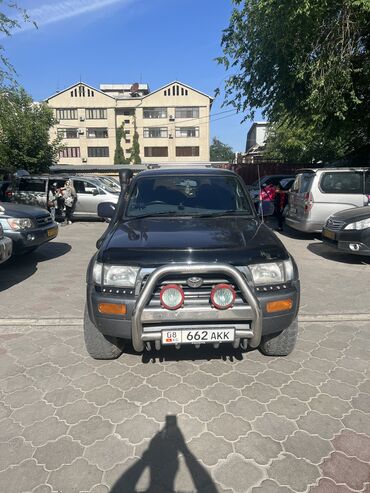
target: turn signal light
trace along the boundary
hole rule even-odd
[[[116,315],[125,315],[127,312],[127,308],[125,304],[105,303],[99,303],[98,306],[98,311],[103,314]]]
[[[283,300],[270,302],[268,302],[266,306],[266,310],[268,313],[272,313],[277,312],[286,311],[290,310],[293,306],[293,300],[291,299],[287,299]]]

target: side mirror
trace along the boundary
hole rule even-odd
[[[92,190],[92,195],[94,196],[99,195],[99,190],[95,188]]]
[[[116,206],[114,203],[108,202],[103,202],[99,204],[98,205],[97,210],[98,216],[105,219],[108,218],[113,218],[114,214],[115,214]]]
[[[274,214],[275,206],[274,208],[274,203],[271,201],[260,201],[259,204],[259,215],[264,217],[271,216]]]

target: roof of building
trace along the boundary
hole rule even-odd
[[[148,97],[174,84],[179,84],[185,87],[202,95],[208,98],[212,101],[214,100],[214,98],[205,93],[194,88],[180,81],[176,80],[173,81],[151,92],[143,97],[144,98]]]
[[[80,81],[81,82],[75,83],[60,91],[58,91],[44,100],[46,102],[51,99],[77,86],[83,85],[103,95],[112,99],[116,99],[115,98],[108,94],[103,92],[100,90],[84,82]]]

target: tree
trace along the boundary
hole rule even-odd
[[[0,0],[0,37],[10,37],[13,31],[21,27],[21,22],[32,22],[29,17],[25,9],[20,8],[15,1],[8,1]],[[16,82],[15,80],[16,72],[13,66],[5,54],[4,48],[2,44],[0,44],[0,88],[10,85],[13,86]],[[12,13],[16,16],[15,17],[11,15]],[[37,27],[35,23],[33,24]]]
[[[123,122],[121,126],[117,128],[116,133],[116,148],[114,158],[114,164],[124,164],[127,162],[124,155],[124,151],[121,144],[121,141],[124,135],[124,124]]]
[[[232,148],[226,144],[222,143],[218,138],[214,137],[210,146],[210,161],[221,161],[229,163],[233,162],[235,154]]]
[[[20,169],[24,169],[32,173],[47,171],[51,165],[55,163],[61,146],[58,138],[50,143],[49,132],[52,127],[56,123],[51,109],[45,104],[34,103],[29,95],[21,87],[10,90],[0,92],[0,172],[7,173]]]
[[[252,116],[255,108],[264,108],[264,114],[272,123],[281,124],[287,116],[290,122],[298,126],[312,128],[314,138],[321,134],[321,142],[334,142],[338,137],[341,141],[339,152],[344,152],[366,145],[370,139],[370,0],[233,0],[235,4],[228,27],[224,30],[221,43],[224,53],[217,61],[233,72],[225,82],[225,102],[244,112],[246,118]]]
[[[129,150],[130,154],[130,162],[133,164],[141,164],[140,150],[139,139],[139,135],[137,131],[136,122],[136,118],[134,118],[134,130],[132,146]]]

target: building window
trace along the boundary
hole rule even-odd
[[[62,158],[79,158],[80,156],[80,147],[66,147],[62,149],[61,149],[59,153],[59,157]]]
[[[199,107],[179,107],[175,108],[175,117],[178,118],[199,118]]]
[[[127,119],[125,120],[124,121],[125,124],[130,124],[130,120]]]
[[[109,157],[109,147],[88,147],[88,157]]]
[[[168,147],[144,147],[144,156],[147,157],[168,157]]]
[[[172,85],[172,91],[171,93],[171,88],[164,90],[164,96],[179,96],[179,95],[183,96],[187,96],[188,94],[188,90],[183,87],[178,85],[174,85],[173,87]]]
[[[59,128],[57,131],[58,138],[59,137],[63,139],[74,139],[78,138],[78,129],[76,128],[65,129],[63,128]]]
[[[130,134],[130,130],[124,130],[124,134],[129,135]]]
[[[107,117],[107,110],[103,108],[94,108],[92,109],[86,109],[86,119],[106,119]]]
[[[177,146],[176,149],[176,156],[179,157],[194,157],[199,156],[199,146]]]
[[[78,118],[78,113],[76,108],[69,108],[65,109],[56,109],[56,118],[59,120],[74,120]]]
[[[143,136],[146,138],[167,138],[168,136],[168,131],[167,127],[145,127],[143,131]]]
[[[87,131],[87,138],[108,138],[108,129],[106,128],[88,128]]]
[[[176,127],[176,137],[183,138],[183,137],[187,138],[194,137],[199,137],[199,127]]]
[[[131,139],[125,139],[125,143],[129,144],[130,142],[131,144]]]
[[[143,110],[143,118],[151,118],[149,119],[158,118],[167,118],[167,108],[163,107],[161,108],[147,108]]]

